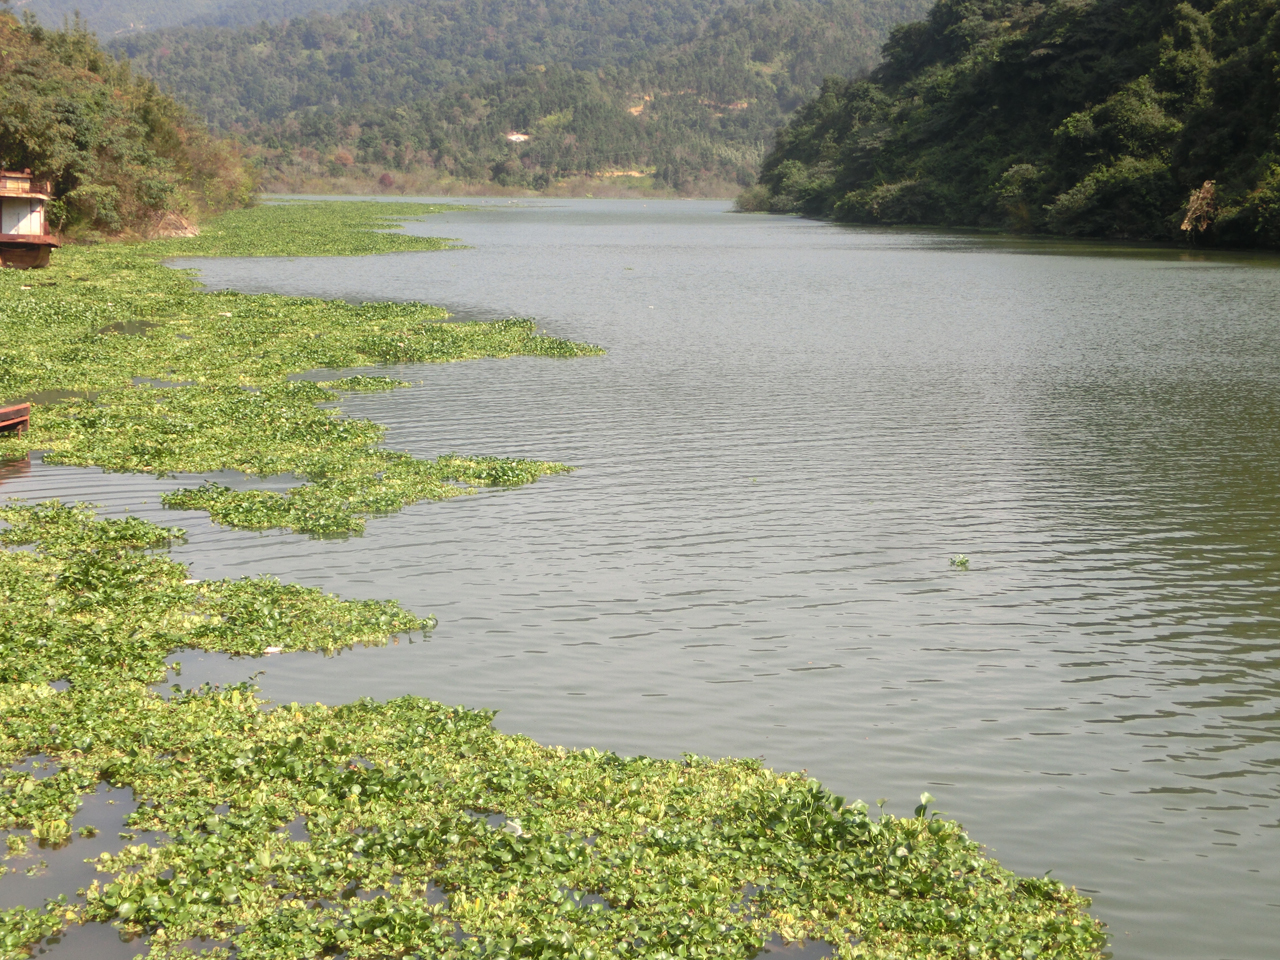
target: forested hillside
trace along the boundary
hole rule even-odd
[[[634,170],[665,186],[691,190],[698,182],[750,183],[776,128],[795,107],[816,93],[825,75],[854,75],[873,66],[890,28],[924,12],[926,0],[393,0],[346,11],[236,29],[189,28],[121,37],[115,45],[151,76],[201,111],[215,128],[236,132],[256,146],[270,176],[305,170],[334,177],[420,174],[517,186],[543,186],[565,177]]]
[[[884,62],[868,80],[831,81],[781,132],[756,187],[741,198],[743,207],[826,215],[853,222],[959,224],[1094,237],[1147,238],[1188,237],[1197,242],[1280,247],[1280,82],[1280,4],[1275,0],[1093,0],[1046,0],[1032,4],[995,0],[941,0],[924,21],[897,28],[884,48]]]
[[[47,211],[54,229],[81,229],[116,233],[127,229],[150,233],[168,213],[187,215],[228,208],[247,201],[253,189],[252,177],[230,145],[210,136],[204,124],[147,79],[133,76],[129,67],[101,50],[93,34],[78,26],[52,32],[32,22],[22,23],[0,7],[0,168],[20,170],[30,168],[38,179],[52,181],[55,197]]]
[[[335,13],[368,0],[13,0],[13,8],[20,13],[31,12],[45,27],[58,28],[78,14],[91,30],[103,37],[191,24],[213,24],[227,26],[255,24],[264,20],[275,21],[319,11]]]

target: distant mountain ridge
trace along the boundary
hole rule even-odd
[[[321,13],[241,28],[187,27],[117,37],[110,46],[203,114],[216,129],[234,131],[255,147],[268,172],[301,171],[328,177],[420,174],[528,187],[624,167],[642,169],[660,185],[689,190],[695,182],[750,183],[778,125],[830,75],[855,76],[878,63],[880,45],[893,26],[924,13],[926,0],[386,0],[331,15]],[[508,141],[509,132],[524,132],[529,141]]]
[[[335,13],[369,0],[12,0],[13,10],[18,13],[29,12],[35,15],[46,28],[55,29],[78,14],[85,25],[104,39],[124,34],[189,25],[240,26],[322,12]]]
[[[320,14],[279,22],[261,22],[243,29],[179,28],[122,37],[111,44],[155,78],[181,94],[199,94],[199,107],[218,125],[270,119],[290,110],[337,101],[337,105],[404,103],[452,84],[489,81],[532,66],[559,64],[582,70],[634,68],[653,62],[710,34],[721,35],[744,23],[780,25],[793,36],[752,36],[753,43],[787,47],[800,83],[815,85],[827,73],[850,76],[879,61],[878,44],[892,26],[915,17],[928,7],[925,0],[507,0],[388,0],[329,16]],[[796,34],[799,19],[817,30]],[[763,51],[750,50],[747,55],[761,62]],[[282,85],[276,91],[260,89],[269,83]]]

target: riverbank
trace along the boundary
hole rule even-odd
[[[10,824],[56,835],[80,795],[104,774],[147,802],[133,825],[165,831],[172,841],[103,861],[109,873],[69,919],[116,920],[152,937],[153,951],[175,953],[196,934],[232,939],[241,956],[466,954],[479,944],[453,938],[460,929],[500,955],[745,956],[771,933],[828,939],[846,956],[1095,956],[1102,937],[1082,898],[1053,881],[1018,879],[987,858],[955,825],[927,816],[870,818],[864,804],[848,806],[799,774],[777,776],[751,761],[661,761],[557,750],[493,731],[488,713],[451,709],[420,699],[264,710],[250,689],[195,692],[164,701],[145,686],[164,677],[163,654],[176,645],[252,652],[332,646],[335,617],[352,625],[340,642],[364,642],[428,626],[392,606],[355,608],[315,593],[254,580],[256,601],[232,597],[234,584],[189,584],[186,568],[154,552],[175,534],[139,521],[103,521],[59,507],[9,511],[6,542],[37,549],[5,552],[5,741],[6,760],[43,752],[60,765],[56,777],[7,776]],[[180,413],[160,410],[134,438],[110,390],[200,396],[204,387],[285,394],[289,364],[350,367],[351,361],[316,363],[311,348],[369,363],[387,343],[423,351],[407,359],[449,359],[427,317],[396,326],[403,316],[287,297],[274,316],[234,306],[272,300],[190,292],[185,331],[95,334],[159,343],[131,349],[152,367],[135,374],[123,353],[106,362],[98,349],[69,352],[48,378],[91,393],[90,383],[116,378],[74,416],[39,409],[29,445],[43,436],[118,469],[191,469],[199,463],[308,466],[314,489],[377,456],[376,435],[350,437],[284,432],[246,454],[243,434],[219,435],[203,400]],[[529,326],[490,332],[472,354],[590,352],[579,345],[541,341]],[[12,944],[67,917],[7,914]],[[314,397],[286,394],[289,406],[263,410],[264,426],[313,408]],[[106,269],[96,280],[102,307],[117,308],[122,284]],[[224,312],[249,324],[244,335],[216,335]],[[133,305],[135,323],[168,309],[155,298]],[[130,382],[139,375],[198,382],[164,389]],[[335,488],[325,495],[351,518],[365,515]],[[268,387],[244,390],[239,371],[256,369]],[[199,353],[226,368],[214,378],[202,373]],[[302,818],[306,840],[277,830]],[[181,336],[206,337],[189,358]]]

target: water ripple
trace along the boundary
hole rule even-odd
[[[215,529],[202,516],[159,510],[158,494],[182,483],[36,465],[0,478],[0,493],[85,499],[190,528],[190,543],[176,551],[200,578],[268,573],[354,597],[394,597],[441,620],[430,642],[253,661],[184,655],[183,684],[258,677],[267,694],[288,702],[413,693],[502,710],[498,725],[545,741],[639,753],[761,756],[778,767],[805,768],[844,795],[889,798],[903,812],[926,785],[1014,870],[1054,875],[1093,892],[1122,958],[1262,960],[1274,954],[1280,874],[1280,478],[1280,329],[1273,321],[1280,285],[1276,259],[844,228],[787,218],[730,216],[716,203],[565,203],[446,215],[410,229],[462,237],[471,249],[355,260],[201,261],[209,285],[358,299],[427,299],[466,317],[533,314],[553,333],[604,344],[607,357],[568,362],[530,358],[384,370],[414,387],[343,400],[344,411],[388,424],[388,444],[426,457],[452,451],[560,459],[581,469],[528,487],[412,507],[345,542]],[[954,553],[970,556],[968,571],[948,566]]]

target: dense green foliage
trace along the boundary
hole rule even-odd
[[[254,185],[248,171],[227,143],[211,138],[202,124],[148,79],[133,76],[127,63],[120,63],[100,49],[95,38],[78,22],[64,30],[45,30],[30,20],[22,23],[0,8],[0,168],[20,170],[30,168],[38,179],[52,181],[55,197],[48,214],[54,229],[79,226],[110,232],[153,229],[167,212],[189,214],[230,207],[247,201]]]
[[[781,132],[755,189],[743,198],[744,207],[825,214],[854,222],[964,224],[1082,236],[1161,239],[1189,233],[1196,241],[1268,246],[1280,245],[1280,94],[1275,71],[1280,49],[1280,4],[1273,0],[1088,0],[1052,0],[1031,4],[996,0],[940,0],[924,22],[897,28],[884,48],[885,61],[867,81],[831,81]]]
[[[772,934],[828,940],[843,958],[1098,958],[1105,937],[1080,896],[1053,879],[1018,878],[985,857],[957,824],[928,815],[926,794],[913,817],[870,816],[864,803],[847,804],[802,775],[777,775],[753,761],[659,760],[547,747],[493,730],[492,715],[411,697],[339,707],[280,705],[268,711],[249,686],[156,696],[145,683],[165,679],[165,653],[180,646],[248,652],[385,641],[386,635],[428,626],[392,603],[353,603],[267,579],[192,583],[185,566],[155,552],[182,533],[135,519],[98,521],[85,510],[54,503],[1,509],[4,545],[36,548],[0,551],[0,761],[41,754],[55,762],[56,774],[36,781],[28,771],[4,773],[0,790],[0,827],[29,829],[47,843],[65,839],[78,800],[102,779],[131,787],[140,806],[128,829],[164,831],[166,840],[102,855],[84,901],[0,912],[0,936],[10,957],[30,938],[76,921],[110,921],[150,937],[151,957],[190,957],[190,945],[249,960],[300,960],[323,957],[747,958]],[[7,859],[16,867],[26,850],[19,840]]]
[[[319,535],[361,531],[367,515],[395,511],[413,502],[453,497],[475,487],[520,484],[569,469],[555,463],[452,455],[425,461],[381,447],[382,428],[367,421],[342,418],[336,409],[318,407],[335,399],[334,390],[397,386],[399,382],[359,377],[320,384],[288,378],[309,370],[397,362],[437,362],[518,355],[569,357],[599,353],[599,349],[537,334],[533,321],[515,318],[487,323],[447,324],[445,310],[421,304],[351,304],[309,298],[200,292],[189,276],[164,267],[159,259],[172,255],[324,255],[441,249],[446,241],[382,232],[397,217],[422,215],[440,208],[419,204],[280,204],[233,212],[211,222],[201,236],[141,244],[65,248],[39,277],[11,271],[0,272],[0,399],[36,398],[29,433],[0,435],[0,459],[43,448],[46,462],[158,474],[233,469],[257,476],[292,473],[305,481],[287,492],[232,490],[213,484],[165,495],[170,505],[208,511],[218,522],[249,528],[283,527]]]
[[[814,94],[827,74],[849,75],[870,67],[890,27],[923,12],[925,0],[562,0],[552,3],[517,0],[390,0],[329,17],[320,15],[245,29],[188,29],[124,36],[117,44],[139,67],[202,111],[215,128],[240,132],[260,148],[271,174],[302,167],[336,176],[352,171],[420,172],[513,186],[541,186],[565,176],[634,169],[653,174],[659,183],[681,188],[701,179],[749,183],[776,127],[794,107]],[[506,140],[511,131],[530,136],[524,144]]]

